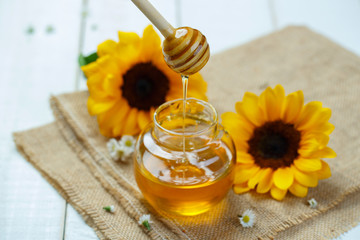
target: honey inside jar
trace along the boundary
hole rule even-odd
[[[225,133],[217,122],[217,115],[211,105],[200,100],[190,99],[187,102],[185,120],[183,117],[182,100],[175,101],[166,103],[157,110],[154,117],[154,123],[142,132],[136,145],[135,176],[137,183],[145,198],[156,210],[191,216],[206,212],[222,200],[232,186],[233,178],[233,170],[235,163],[235,154],[231,138]]]

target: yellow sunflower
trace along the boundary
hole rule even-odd
[[[94,62],[82,67],[82,69],[87,78],[88,89],[90,94],[87,105],[90,115],[96,115],[101,134],[108,137],[115,137],[127,134],[132,135],[136,134],[152,120],[153,113],[157,107],[166,101],[182,98],[182,83],[180,75],[169,68],[163,58],[160,38],[151,26],[148,26],[143,33],[142,39],[135,33],[119,32],[119,42],[108,40],[99,45],[97,51],[99,58]],[[207,100],[205,93],[208,86],[199,73],[190,76],[188,87],[188,96],[204,100]]]
[[[237,163],[234,184],[234,193],[243,193],[255,188],[257,193],[265,193],[269,192],[274,199],[282,200],[288,191],[299,197],[306,197],[309,187],[317,187],[318,180],[330,177],[331,173],[329,165],[320,158],[332,158],[337,155],[331,148],[327,147],[330,133],[334,130],[334,126],[328,122],[332,111],[328,108],[323,108],[321,102],[315,101],[309,103],[304,106],[304,97],[302,91],[297,91],[286,96],[282,86],[278,85],[273,89],[269,87],[259,96],[252,93],[246,92],[242,101],[235,104],[236,113],[227,112],[222,115],[222,123],[234,140],[237,152]]]

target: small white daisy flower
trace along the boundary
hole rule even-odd
[[[126,148],[119,143],[116,139],[112,138],[107,142],[107,146],[109,153],[113,160],[117,161],[120,160],[124,162],[131,156],[132,152],[127,148]]]
[[[133,136],[129,135],[123,135],[120,141],[119,142],[120,145],[123,146],[128,149],[132,151],[134,151],[134,147],[135,147],[136,140]]]
[[[310,206],[310,208],[314,208],[313,209],[317,207],[318,203],[317,202],[314,198],[310,198],[312,199],[308,200],[308,202]]]
[[[112,205],[108,206],[103,207],[104,210],[108,212],[114,213],[115,211],[115,207]]]
[[[123,162],[127,162],[130,158],[131,160],[131,158],[133,151],[124,147],[125,146],[120,146],[121,155],[120,160]]]
[[[122,148],[120,148],[120,145],[116,139],[112,138],[107,142],[107,148],[111,157],[115,160],[119,160],[122,154],[120,153],[122,152],[118,150]]]
[[[239,220],[241,225],[246,228],[248,227],[252,227],[255,222],[255,215],[252,210],[249,209],[247,210],[242,214],[244,215],[239,215]]]
[[[127,160],[131,158],[134,151],[136,140],[133,136],[129,135],[123,135],[120,141],[119,140],[119,145],[121,146],[124,151],[123,157],[120,159],[125,162]]]
[[[151,229],[150,224],[151,223],[150,216],[149,214],[145,214],[147,215],[142,215],[139,219],[138,223],[140,224],[138,225],[143,225],[145,227],[149,230]]]

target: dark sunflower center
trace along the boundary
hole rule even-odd
[[[160,105],[165,102],[165,98],[167,93],[169,89],[169,81],[162,71],[157,68],[151,63],[139,63],[134,66],[123,75],[123,79],[124,81],[121,87],[123,97],[126,99],[131,107],[136,108],[140,110],[150,110],[151,107],[156,107]]]
[[[248,153],[252,155],[255,160],[255,163],[262,168],[268,168],[277,169],[277,168],[290,166],[293,162],[298,156],[298,152],[301,134],[296,130],[292,124],[288,124],[278,120],[279,121],[268,122],[261,126],[255,129],[252,136],[248,142],[249,146]]]
[[[144,98],[148,97],[151,93],[153,89],[153,84],[151,80],[144,78],[140,78],[136,83],[135,89],[136,87],[136,93],[140,98]]]

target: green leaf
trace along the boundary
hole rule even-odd
[[[102,208],[108,212],[112,211],[111,210],[111,207],[110,206],[106,206]]]
[[[144,225],[147,230],[151,230],[151,227],[148,221],[147,220],[142,223],[143,225],[143,227]]]
[[[98,57],[97,52],[95,52],[87,56],[85,56],[82,54],[79,55],[78,61],[80,66],[83,66],[91,63],[97,60]]]
[[[78,60],[80,66],[83,66],[87,64],[85,57],[81,54],[80,53]]]

